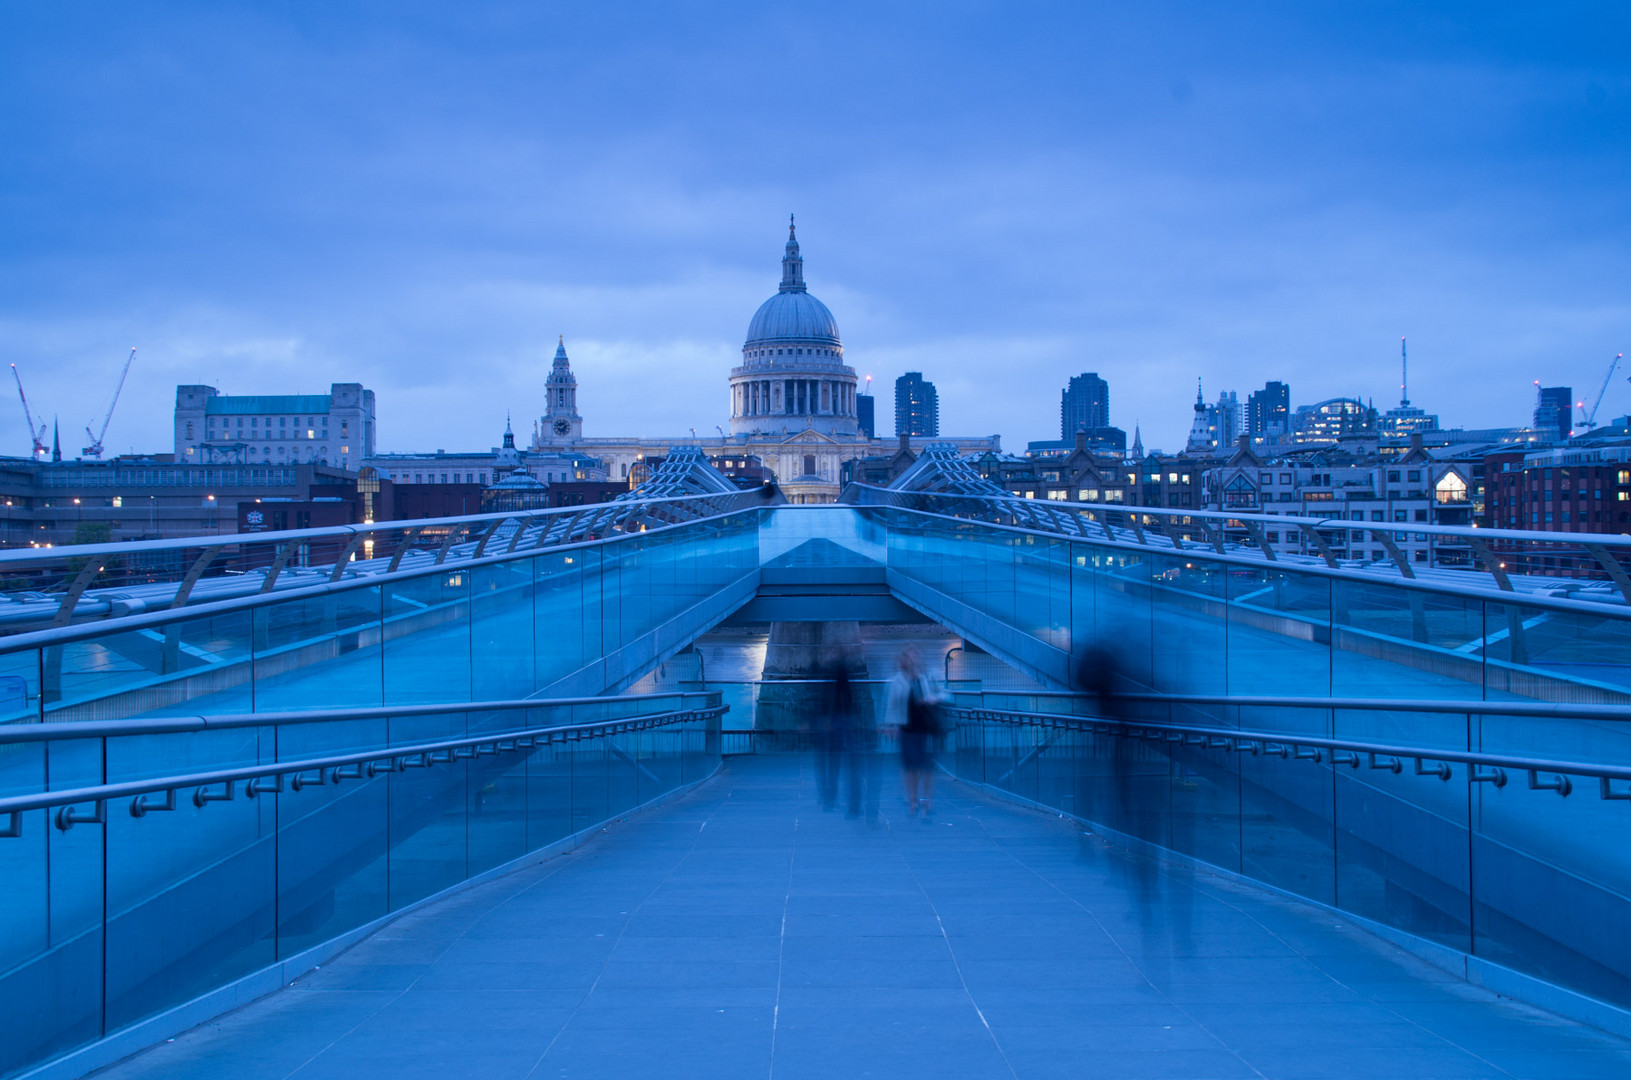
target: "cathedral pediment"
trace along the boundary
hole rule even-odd
[[[806,429],[784,440],[782,445],[807,445],[812,444],[837,445],[837,440],[815,429]]]

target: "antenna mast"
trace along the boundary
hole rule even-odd
[[[1406,338],[1401,336],[1401,365],[1402,371],[1401,394],[1401,408],[1409,407],[1408,390],[1408,366],[1406,346]]]

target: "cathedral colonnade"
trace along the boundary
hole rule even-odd
[[[856,416],[856,388],[855,383],[832,379],[778,379],[745,379],[737,383],[733,389],[732,418],[751,416],[832,416],[852,418]]]

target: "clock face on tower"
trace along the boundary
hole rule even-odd
[[[553,427],[554,433],[558,436],[565,436],[569,433],[571,425],[568,420],[563,418],[554,420]]]

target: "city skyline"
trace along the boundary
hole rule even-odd
[[[1411,399],[1453,426],[1521,425],[1533,414],[1535,380],[1590,396],[1631,333],[1627,196],[1614,182],[1630,156],[1631,75],[1610,47],[1617,10],[1588,4],[1535,14],[1308,13],[1290,7],[1223,14],[1175,5],[1125,13],[959,7],[930,24],[899,11],[690,19],[656,8],[643,19],[505,8],[456,18],[409,5],[380,21],[353,7],[279,18],[245,6],[202,14],[6,12],[0,88],[17,107],[1,123],[13,151],[0,167],[0,325],[38,413],[59,416],[68,454],[105,407],[126,349],[140,350],[107,438],[108,452],[164,449],[174,386],[205,382],[235,394],[309,392],[353,380],[378,391],[382,450],[491,446],[507,408],[540,413],[557,334],[572,348],[586,433],[685,436],[730,416],[721,382],[740,352],[744,316],[775,281],[765,265],[787,211],[797,211],[812,271],[844,328],[848,363],[883,386],[914,369],[939,388],[943,430],[1000,434],[1009,449],[1057,431],[1057,395],[1070,376],[1095,370],[1117,390],[1111,422],[1168,451],[1183,448],[1193,384],[1245,394],[1273,379],[1290,383],[1295,404],[1348,395],[1389,407],[1397,400],[1399,336],[1411,339]],[[761,50],[823,76],[800,79],[799,169],[741,169],[785,154],[783,131],[741,61]],[[26,454],[21,408],[0,405],[0,450]],[[1599,417],[1631,412],[1631,385],[1613,380]],[[938,76],[977,61],[986,78],[966,87]]]

